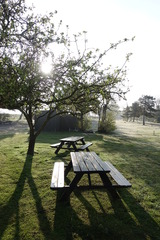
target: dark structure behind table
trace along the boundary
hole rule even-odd
[[[44,131],[73,131],[77,130],[77,127],[78,123],[77,118],[71,115],[64,115],[62,116],[58,115],[54,117],[55,113],[53,113],[53,118],[50,119],[44,129]],[[46,118],[45,112],[43,112],[39,115],[43,117],[38,118],[40,119],[36,118],[35,119],[35,129],[37,130],[42,124]]]

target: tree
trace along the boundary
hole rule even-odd
[[[156,120],[159,124],[160,122],[160,99],[157,99],[156,102]]]
[[[120,44],[127,41],[127,39],[111,45],[109,49],[100,54],[98,50],[91,51],[86,48],[86,38],[84,38],[84,51],[80,52],[78,45],[78,36],[75,35],[74,42],[78,53],[73,53],[72,42],[68,36],[59,30],[61,21],[58,28],[54,25],[54,13],[45,16],[37,15],[33,15],[33,8],[27,8],[24,0],[10,0],[12,1],[1,0],[0,11],[1,16],[0,21],[0,83],[1,87],[0,92],[0,97],[1,107],[12,109],[18,109],[26,118],[29,128],[29,142],[27,154],[33,155],[36,139],[56,110],[56,114],[70,113],[74,114],[79,111],[84,112],[90,111],[90,107],[87,107],[87,103],[92,106],[108,92],[110,97],[116,94],[121,97],[125,94],[126,90],[122,90],[120,86],[124,82],[125,78],[124,73],[121,68],[117,70],[118,74],[114,72],[109,74],[108,69],[102,69],[101,61],[108,51],[115,48]],[[41,67],[41,61],[49,56],[52,58],[52,69],[51,73],[47,75],[42,72]],[[47,117],[39,129],[35,131],[35,124],[34,120],[36,115],[42,110],[46,110],[45,113]],[[62,50],[58,56],[53,52],[56,47],[62,46]],[[82,101],[84,109],[80,109],[80,105]],[[128,61],[128,54],[125,63]]]
[[[156,111],[155,106],[155,98],[152,96],[144,95],[146,96],[141,96],[143,97],[139,98],[139,102],[142,110],[143,118],[143,125],[145,125],[145,117],[154,117]]]
[[[118,108],[118,105],[114,102],[116,101],[111,100],[110,103],[103,105],[102,104],[102,108],[101,111],[102,109],[101,115],[103,116],[99,117],[100,119],[98,125],[98,132],[105,133],[109,133],[115,130],[116,128],[116,121],[115,121],[119,106]]]
[[[136,117],[140,117],[141,113],[141,107],[140,107],[138,102],[134,102],[131,107],[130,117],[134,118],[133,119],[133,123],[134,122]]]
[[[132,112],[131,107],[127,106],[128,107],[124,108],[122,115],[122,118],[128,122],[129,118],[130,120],[131,114]]]

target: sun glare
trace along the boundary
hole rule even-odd
[[[41,67],[42,72],[46,74],[49,74],[50,73],[52,68],[51,59],[47,59],[47,60],[42,62]]]

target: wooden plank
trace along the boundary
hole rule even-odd
[[[82,136],[83,137],[79,136],[72,136],[70,137],[69,137],[61,139],[59,140],[64,142],[66,141],[67,142],[76,142],[85,138]]]
[[[79,164],[76,157],[75,152],[71,152],[70,154],[71,156],[73,169],[75,173],[76,172],[82,171],[81,170],[79,166]]]
[[[107,164],[111,171],[110,172],[111,177],[112,177],[119,186],[130,187],[131,187],[131,183],[115,168],[110,162],[104,162]]]
[[[110,172],[110,169],[107,164],[103,161],[101,159],[95,152],[90,152],[96,161],[103,170],[103,171],[108,172]]]
[[[89,171],[86,165],[83,157],[83,153],[81,152],[76,152],[77,161],[78,161],[81,171],[85,173],[89,173],[87,172]]]
[[[90,155],[86,153],[82,152],[81,153],[81,154],[83,161],[89,172],[95,172],[95,168],[93,164],[92,163]]]
[[[109,172],[110,170],[108,166],[93,152],[73,152],[75,153],[71,153],[71,156],[73,164],[73,168],[74,172],[79,172],[81,171],[85,173],[94,173],[105,172]]]
[[[55,163],[53,169],[52,177],[51,182],[51,188],[53,188],[57,187],[58,183],[57,185],[58,173],[58,164]]]
[[[90,157],[90,160],[93,166],[94,166],[95,172],[99,172],[104,171],[103,169],[97,161],[95,155],[91,153],[94,153],[92,152],[87,152],[89,153],[84,153]]]
[[[90,142],[87,143],[79,147],[78,150],[84,150],[88,148],[88,147],[92,145],[92,143]]]
[[[64,187],[64,163],[62,162],[56,162],[55,161],[52,175],[51,184],[51,188],[60,188]]]
[[[73,168],[74,172],[82,172],[86,173],[87,172],[88,174],[88,170],[83,160],[83,158],[81,154],[83,152],[73,152],[72,154],[71,152],[72,160]],[[77,167],[78,165],[79,167],[79,168]]]
[[[60,162],[59,165],[59,169],[58,182],[58,188],[64,187],[64,162]]]
[[[55,148],[57,148],[60,144],[61,143],[56,143],[51,145],[50,146],[50,147]]]

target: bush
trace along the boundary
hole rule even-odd
[[[104,122],[100,121],[99,123],[98,132],[103,133],[109,133],[115,130],[116,129],[116,125],[114,116],[112,112],[108,112],[107,115],[106,120]]]
[[[81,120],[78,121],[78,127],[80,131],[87,131],[91,126],[91,120],[85,115],[83,119],[83,124]]]

